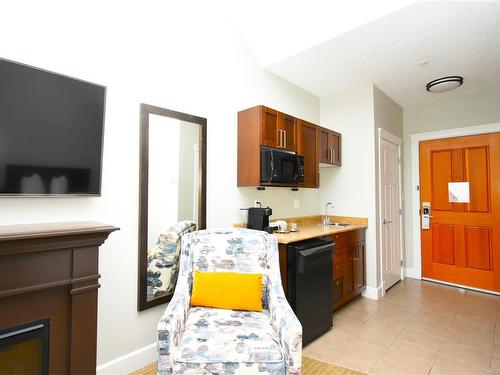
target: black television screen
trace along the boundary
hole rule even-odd
[[[100,195],[105,97],[106,87],[16,63],[0,59],[0,195]]]

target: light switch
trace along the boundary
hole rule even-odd
[[[300,208],[300,199],[295,198],[293,201],[293,206],[295,209]]]

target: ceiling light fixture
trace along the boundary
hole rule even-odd
[[[458,87],[463,84],[463,77],[459,76],[449,76],[443,77],[429,82],[426,86],[426,90],[430,92],[440,93],[442,92],[449,91]]]

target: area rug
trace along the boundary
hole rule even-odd
[[[363,373],[337,366],[329,363],[323,362],[307,357],[302,357],[302,374],[305,375],[363,375]]]
[[[362,373],[323,362],[307,357],[302,357],[302,374],[305,375],[363,375]],[[152,364],[130,374],[131,375],[156,375],[156,364]]]

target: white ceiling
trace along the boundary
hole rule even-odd
[[[413,0],[353,0],[349,1],[339,0],[253,0],[250,7],[248,2],[237,1],[231,0],[229,6],[232,11],[232,17],[239,32],[250,46],[257,59],[264,67],[349,31],[413,2]]]
[[[320,97],[351,90],[372,83],[376,85],[403,107],[437,99],[463,95],[500,86],[500,1],[482,2],[417,2],[400,9],[307,49],[304,45],[326,39],[325,35],[338,33],[340,29],[336,30],[318,25],[308,39],[299,41],[296,45],[304,50],[283,59],[283,54],[292,49],[285,49],[267,56],[259,45],[253,45],[248,35],[244,37],[263,65],[272,72]],[[463,86],[453,91],[441,94],[426,93],[425,85],[428,81],[446,75],[461,75],[465,78]],[[307,15],[301,23],[300,12],[293,18],[288,18],[289,27],[306,29],[309,22],[326,23],[324,16],[313,19]],[[353,22],[344,24],[347,28],[368,18],[365,11],[362,17],[354,17]],[[383,12],[396,8],[398,4],[386,2]],[[293,45],[293,34],[284,44]],[[268,35],[276,35],[273,28],[267,28]],[[316,12],[323,15],[326,8],[317,8]],[[278,57],[282,58],[280,62],[266,63]],[[352,14],[351,8],[343,18],[349,18]],[[281,30],[275,32],[285,39]],[[374,16],[380,16],[380,12],[373,12]],[[311,7],[311,2],[303,3]]]

